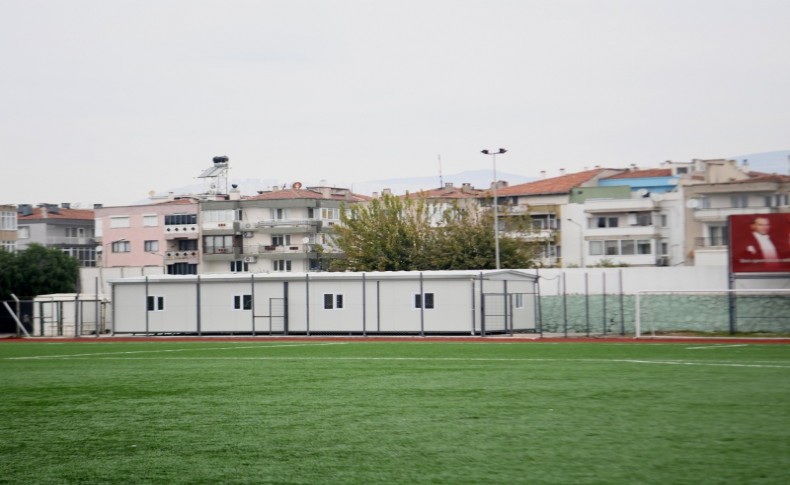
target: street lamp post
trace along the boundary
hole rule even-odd
[[[508,151],[503,148],[499,148],[497,151],[485,149],[481,151],[481,153],[492,156],[493,166],[493,187],[492,185],[493,195],[494,221],[495,249],[495,265],[496,269],[500,269],[500,251],[499,238],[498,215],[498,211],[497,188],[498,184],[496,166],[496,155],[505,153]]]
[[[581,267],[585,267],[584,256],[584,242],[583,229],[582,225],[575,221],[569,218],[565,219],[571,223],[575,225],[579,228],[579,235],[580,257]]]

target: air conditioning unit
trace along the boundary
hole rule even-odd
[[[244,231],[243,233],[243,237],[246,238],[252,238],[254,235],[254,233],[250,231]]]
[[[250,230],[255,228],[255,225],[256,224],[247,222],[248,223],[242,223],[242,228],[246,230]]]
[[[243,260],[246,263],[253,263],[257,262],[257,256],[245,256]]]
[[[659,266],[668,266],[669,264],[669,258],[666,256],[662,256],[657,259],[656,265]]]

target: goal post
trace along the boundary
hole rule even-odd
[[[785,336],[790,334],[790,289],[732,289],[700,291],[690,290],[640,291],[635,294],[635,337],[673,336],[720,336],[749,334],[770,336],[775,335]]]

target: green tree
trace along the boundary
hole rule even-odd
[[[79,261],[55,248],[49,248],[36,244],[32,244],[25,250],[15,253],[0,253],[0,299],[9,299],[12,292],[20,298],[29,299],[41,294],[60,293],[72,293],[77,291],[79,278]]]
[[[359,205],[341,213],[341,225],[334,228],[334,244],[344,253],[343,257],[333,262],[331,270],[376,271],[490,269],[495,269],[495,241],[493,227],[493,214],[488,211],[480,213],[462,209],[455,205],[445,210],[438,225],[431,225],[431,212],[434,207],[421,198],[413,199],[386,195],[365,206]],[[527,230],[529,218],[508,215],[499,220],[504,227],[500,238],[500,267],[505,268],[531,268],[537,247],[521,238],[508,236],[510,234],[523,234]]]
[[[337,271],[347,270],[358,271],[399,271],[416,269],[424,257],[421,253],[424,249],[430,223],[423,199],[403,199],[388,194],[365,205],[354,205],[347,210],[341,208],[341,225],[334,227],[333,242],[343,253],[343,257],[332,261],[330,269]]]

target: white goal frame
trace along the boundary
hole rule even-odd
[[[710,295],[727,295],[731,294],[738,295],[785,295],[790,299],[790,289],[722,289],[718,290],[641,290],[635,293],[635,338],[655,337],[655,328],[646,329],[650,334],[643,334],[643,320],[641,303],[644,296],[651,295],[699,295],[703,296]]]

